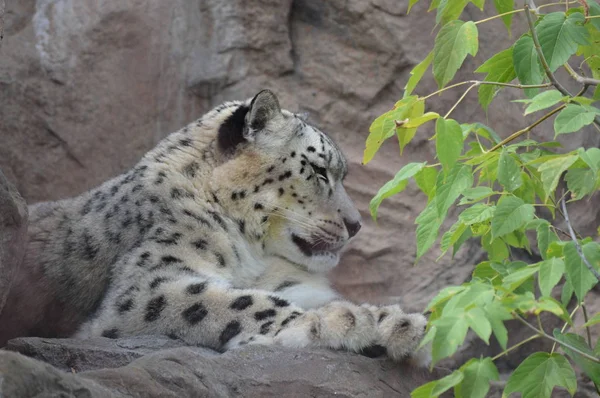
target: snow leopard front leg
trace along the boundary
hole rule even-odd
[[[145,334],[162,334],[177,337],[189,344],[207,346],[220,351],[248,343],[275,344],[291,347],[324,347],[357,351],[374,344],[377,338],[376,322],[371,311],[347,302],[334,302],[316,310],[306,311],[271,293],[259,290],[229,288],[223,283],[198,276],[187,275],[176,278],[172,275],[164,274],[146,283],[141,283],[111,294],[103,306],[100,315],[83,327],[78,337],[102,336],[115,338],[123,336]]]

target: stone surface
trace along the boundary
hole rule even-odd
[[[27,205],[15,188],[6,178],[0,169],[0,313],[5,303],[9,289],[22,262],[25,252],[27,241],[27,222],[28,218]]]
[[[14,339],[7,348],[48,362],[48,364],[8,351],[0,351],[0,396],[15,397],[35,396],[118,397],[134,396],[155,397],[295,397],[303,396],[336,397],[372,397],[409,396],[411,390],[434,377],[444,376],[448,372],[437,369],[432,375],[427,371],[414,369],[382,359],[371,359],[353,354],[314,349],[302,351],[272,347],[251,346],[221,354],[201,348],[183,346],[179,342],[160,337],[142,337],[118,340],[100,339],[84,341],[65,339]]]

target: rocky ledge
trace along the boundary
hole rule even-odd
[[[12,339],[0,354],[0,396],[13,397],[51,396],[120,397],[282,397],[316,396],[321,397],[409,397],[412,389],[445,373],[438,369],[432,374],[425,369],[416,369],[384,359],[372,359],[350,353],[320,349],[298,350],[260,346],[248,346],[221,354],[205,348],[186,346],[183,342],[155,336],[141,336],[114,340],[102,338],[90,340],[27,338]]]

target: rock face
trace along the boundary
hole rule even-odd
[[[5,379],[0,385],[0,396],[12,397],[45,396],[125,397],[130,396],[159,397],[295,397],[303,396],[338,397],[372,397],[409,396],[412,389],[434,377],[442,377],[447,372],[437,371],[431,376],[428,371],[412,369],[406,365],[395,364],[386,360],[368,358],[348,353],[337,353],[326,350],[304,350],[300,351],[270,347],[251,346],[221,354],[203,348],[187,347],[176,341],[154,336],[115,340],[103,339],[82,341],[66,339],[42,339],[30,338],[13,340],[6,349],[44,360],[48,364],[8,351],[0,351],[0,373]]]
[[[23,0],[7,4],[0,71],[0,166],[29,203],[76,195],[127,169],[164,136],[191,121],[224,100],[246,98],[267,87],[277,92],[284,107],[305,113],[340,143],[351,164],[346,186],[362,212],[365,226],[332,276],[339,290],[357,301],[400,302],[408,309],[420,310],[442,286],[461,283],[470,276],[471,266],[481,257],[477,244],[468,244],[453,260],[448,256],[435,263],[438,253],[432,252],[413,267],[415,256],[414,219],[424,206],[424,198],[413,186],[382,204],[378,225],[373,224],[368,213],[368,202],[376,192],[405,162],[433,160],[434,148],[427,140],[432,127],[424,127],[400,159],[396,142],[389,141],[369,166],[360,165],[369,123],[399,99],[410,70],[433,45],[433,17],[421,2],[406,16],[407,1],[377,0],[370,1],[262,0],[252,2],[207,0],[197,2],[148,0],[107,1],[101,4],[91,0]],[[452,115],[458,120],[483,121],[504,137],[524,125],[519,105],[507,102],[514,94],[504,90],[485,116],[478,105],[474,91]],[[479,64],[505,44],[501,39],[508,36],[501,21],[494,21],[481,30],[479,55],[468,66]],[[573,211],[574,221],[583,233],[600,221],[600,207],[588,202],[580,212]],[[431,100],[430,106],[440,112],[448,109],[463,92],[453,90]],[[569,146],[581,144],[598,145],[600,136],[593,133],[570,139]],[[485,16],[469,5],[464,18],[479,19]],[[424,81],[423,94],[436,90],[433,80]]]
[[[0,313],[4,305],[10,288],[23,259],[25,252],[27,240],[27,205],[15,188],[6,178],[0,169]]]

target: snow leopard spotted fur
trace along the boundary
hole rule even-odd
[[[104,336],[111,338],[142,334],[162,334],[221,351],[246,344],[276,344],[289,347],[325,347],[372,354],[379,351],[395,359],[411,358],[425,331],[426,319],[420,314],[406,314],[397,306],[359,306],[344,300],[331,288],[325,274],[339,263],[340,252],[360,228],[360,216],[342,185],[347,169],[345,158],[332,139],[294,114],[280,108],[277,97],[266,89],[250,100],[223,103],[195,122],[166,138],[131,170],[78,197],[58,202],[52,217],[60,219],[44,247],[44,272],[65,286],[60,296],[90,318],[78,330],[76,337]]]

